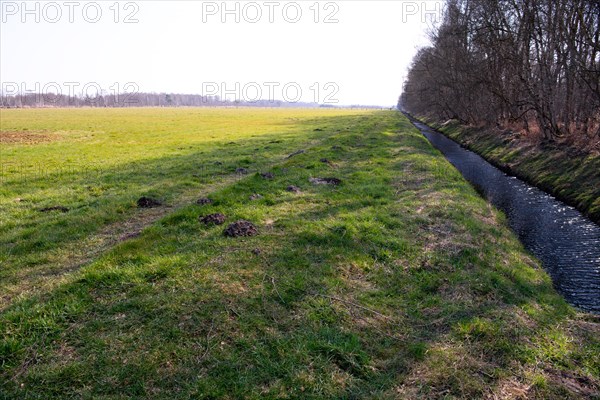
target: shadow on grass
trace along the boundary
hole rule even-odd
[[[300,125],[296,122],[289,122],[295,127],[283,134],[270,134],[247,139],[232,146],[226,139],[205,151],[133,162],[116,167],[65,173],[61,171],[5,183],[6,190],[28,193],[24,200],[6,209],[4,233],[0,239],[0,257],[5,263],[3,278],[9,279],[12,271],[45,263],[49,252],[65,248],[95,233],[108,224],[124,220],[134,213],[136,200],[144,195],[154,196],[169,204],[177,201],[178,196],[187,191],[198,190],[199,194],[205,185],[233,176],[241,180],[246,176],[235,172],[239,168],[246,168],[250,174],[284,162],[287,155],[301,148],[317,144],[332,131],[314,132],[311,128],[318,125],[320,121],[310,120]],[[67,213],[41,213],[40,209],[58,205],[69,208]],[[349,117],[346,122],[351,123],[356,117]]]
[[[448,246],[429,249],[430,240],[445,241],[445,233],[429,229],[445,222],[448,214],[429,195],[433,192],[456,187],[457,182],[435,179],[438,155],[407,131],[403,119],[392,112],[371,116],[317,120],[334,131],[351,124],[355,132],[322,136],[314,150],[285,161],[272,181],[253,175],[214,194],[216,205],[185,207],[153,225],[140,237],[122,244],[42,299],[34,297],[18,302],[0,315],[2,322],[0,353],[5,392],[16,398],[67,397],[76,393],[82,397],[225,398],[349,398],[446,397],[479,398],[490,394],[505,378],[523,378],[521,370],[538,366],[541,354],[552,367],[581,367],[571,346],[563,347],[563,325],[574,313],[553,290],[550,282],[504,226],[484,226],[476,218],[488,208],[463,181],[465,196],[455,195],[444,203],[480,229],[474,237],[464,220],[451,221],[453,235]],[[222,227],[199,227],[197,216],[210,210],[223,211],[230,219],[247,218],[261,224],[261,236],[236,240],[222,237]],[[398,146],[416,146],[418,168],[424,187],[413,186],[410,195],[399,195],[394,183],[397,171],[407,165],[395,151]],[[313,186],[308,183],[309,176],[333,174],[344,181],[339,187]],[[299,196],[282,190],[289,183],[303,188]],[[264,198],[251,204],[246,197],[252,193],[267,193]],[[339,164],[335,170],[318,160],[325,157]],[[417,204],[425,207],[423,216],[408,211]]]

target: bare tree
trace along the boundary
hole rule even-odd
[[[454,118],[464,123],[481,124],[512,125],[518,121],[526,131],[537,129],[545,139],[552,141],[566,141],[593,144],[600,138],[600,2],[579,0],[448,0],[443,21],[431,38],[432,46],[421,50],[416,56],[410,69],[399,104],[412,112],[442,119]]]

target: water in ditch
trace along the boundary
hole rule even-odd
[[[600,226],[591,221],[574,208],[569,206],[550,195],[500,170],[475,153],[462,147],[457,143],[424,124],[412,121],[423,134],[462,174],[490,202],[506,214],[510,227],[514,230],[526,248],[536,256],[550,275],[557,290],[573,305],[583,310],[600,314]]]

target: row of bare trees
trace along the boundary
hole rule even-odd
[[[101,95],[92,97],[75,95],[71,96],[48,93],[31,93],[12,95],[0,95],[0,108],[27,108],[50,107],[211,107],[234,106],[269,107],[288,107],[292,106],[315,107],[320,105],[313,103],[289,103],[279,100],[271,100],[243,101],[224,99],[217,96],[207,96],[191,94],[176,94],[135,92],[119,94]]]
[[[568,0],[448,0],[441,25],[431,33],[432,46],[421,49],[415,57],[407,77],[399,106],[413,113],[431,116],[440,119],[457,119],[464,123],[509,126],[517,126],[527,132],[535,131],[548,140],[576,139],[577,143],[597,144],[600,138],[600,1]]]

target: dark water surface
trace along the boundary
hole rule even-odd
[[[569,303],[583,310],[600,314],[600,226],[594,223],[572,207],[567,205],[548,194],[522,181],[503,172],[478,155],[464,148],[449,138],[421,123],[412,121],[423,134],[462,174],[490,202],[505,213],[510,225],[526,248],[540,260],[552,279],[556,288]]]

